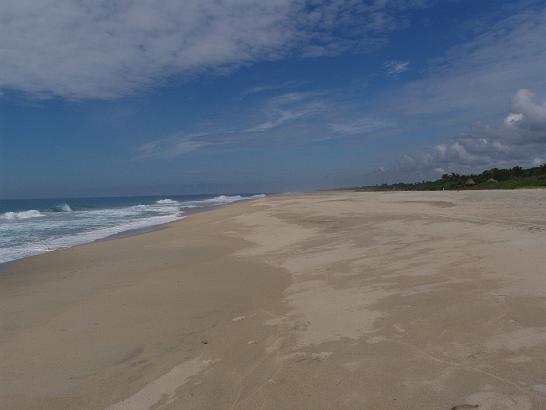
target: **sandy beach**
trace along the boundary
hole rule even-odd
[[[105,409],[111,410],[186,409],[441,409],[517,410],[546,409],[546,190],[358,193],[336,192],[271,197],[236,204],[193,215],[151,233],[88,244],[32,257],[3,267],[0,273],[0,384],[2,409]]]

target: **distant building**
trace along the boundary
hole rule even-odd
[[[498,183],[498,180],[497,180],[493,178],[489,178],[487,182]]]
[[[466,186],[472,186],[476,185],[476,181],[472,178],[468,178],[465,183]]]

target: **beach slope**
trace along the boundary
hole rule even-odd
[[[336,192],[264,198],[195,214],[155,232],[94,243],[32,257],[4,267],[0,272],[0,408],[11,409],[428,409],[530,410],[546,407],[546,190],[435,192]]]

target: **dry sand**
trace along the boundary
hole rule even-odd
[[[517,191],[390,193],[360,193],[342,192],[266,198],[190,216],[157,232],[90,244],[29,258],[6,267],[0,273],[1,332],[0,337],[0,408],[11,409],[447,409],[512,410],[546,409],[546,190]]]

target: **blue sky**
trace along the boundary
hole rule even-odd
[[[266,3],[258,0],[116,1],[24,1],[0,3],[0,198],[231,192],[276,192],[434,178],[445,172],[466,172],[497,166],[542,164],[546,156],[546,1],[393,0],[273,1]]]

